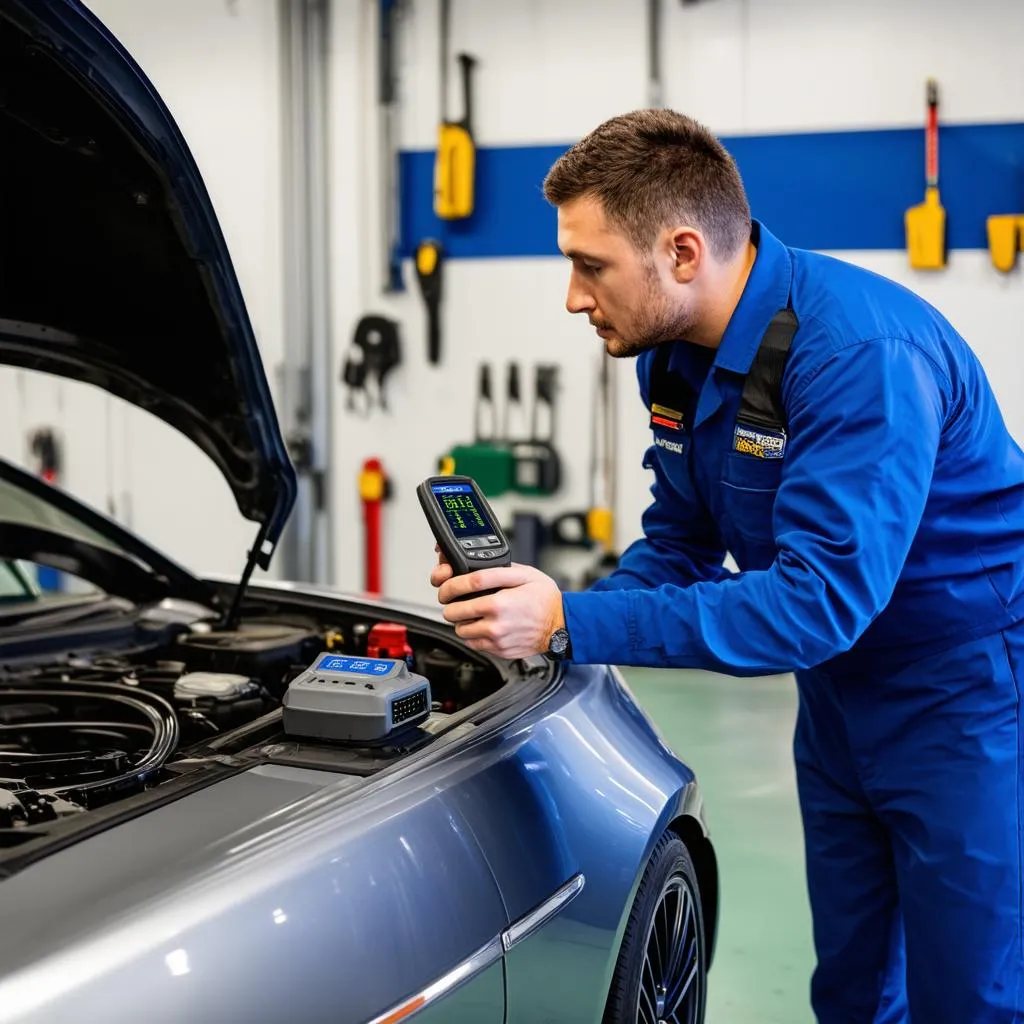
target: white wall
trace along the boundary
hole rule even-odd
[[[433,549],[413,492],[446,447],[471,435],[476,365],[488,357],[502,376],[507,359],[517,358],[528,375],[535,361],[558,361],[562,367],[558,441],[568,469],[565,491],[554,501],[497,501],[499,515],[528,504],[547,515],[588,503],[589,420],[599,345],[585,323],[563,310],[568,268],[560,258],[452,261],[446,267],[443,365],[427,365],[424,310],[411,268],[405,265],[406,294],[386,297],[381,291],[375,54],[376,0],[334,0],[332,41],[332,203],[334,374],[362,313],[385,312],[401,323],[404,361],[391,382],[392,413],[363,419],[345,410],[343,388],[335,390],[334,465],[329,483],[336,524],[336,582],[350,590],[362,587],[363,532],[356,484],[365,457],[380,455],[395,481],[395,496],[385,512],[385,590],[393,596],[433,600],[426,581]],[[813,0],[704,0],[691,6],[664,0],[664,102],[701,118],[721,134],[921,125],[924,77],[940,78],[943,122],[1024,120],[1024,69],[1016,49],[1024,33],[1024,5],[993,1],[916,0],[820,3]],[[223,224],[272,382],[282,353],[283,330],[277,6],[275,0],[90,0],[90,5],[128,45],[155,82],[192,145]],[[517,0],[509,5],[453,0],[451,53],[466,49],[478,56],[475,121],[479,145],[568,144],[611,114],[647,103],[645,3],[640,0]],[[199,570],[234,571],[252,535],[211,465],[168,429],[85,388],[0,370],[0,454],[22,461],[25,427],[48,421],[64,428],[68,445],[68,487],[103,507],[112,478],[118,513],[172,554]],[[933,276],[912,273],[901,252],[837,254],[912,285],[941,308],[976,347],[989,370],[1014,433],[1024,441],[1020,337],[1024,316],[1021,270],[1005,279],[992,270],[984,252],[955,252],[947,271]],[[432,148],[438,116],[437,0],[414,0],[401,28],[401,147]],[[636,535],[649,484],[639,462],[648,437],[630,362],[619,369],[619,545]],[[89,452],[93,437],[104,436],[108,406],[125,443]],[[455,66],[450,77],[452,114],[462,112]]]
[[[271,380],[282,356],[283,326],[277,7],[274,0],[86,0],[88,5],[132,53],[165,100],[195,155],[218,214]],[[207,456],[161,421],[87,385],[0,367],[0,456],[27,466],[26,433],[41,424],[55,427],[64,441],[64,486],[89,503],[114,514],[160,548],[197,571],[239,572],[257,527],[241,519],[229,490]]]
[[[1024,5],[985,0],[966,6],[952,0],[917,0],[821,3],[816,0],[707,0],[688,6],[664,0],[662,64],[664,104],[697,116],[722,135],[922,125],[924,79],[933,74],[940,80],[943,123],[1024,120],[1024,69],[1015,52],[1024,32]],[[381,454],[398,480],[397,496],[386,516],[386,587],[390,593],[432,601],[426,580],[431,547],[412,490],[445,446],[470,434],[476,366],[480,360],[557,360],[564,367],[558,438],[569,469],[565,493],[545,502],[500,498],[495,505],[502,516],[523,505],[553,512],[586,506],[589,420],[598,343],[583,319],[573,318],[563,308],[568,269],[560,258],[450,261],[446,269],[444,372],[426,365],[423,309],[410,267],[406,266],[407,295],[384,298],[376,287],[377,239],[372,229],[363,248],[349,246],[350,264],[339,248],[336,278],[360,280],[360,307],[339,307],[336,323],[340,346],[359,312],[380,309],[403,324],[406,360],[392,387],[402,413],[363,421],[338,409],[337,522],[348,549],[339,554],[338,578],[347,588],[361,585],[361,527],[353,488],[359,462],[368,454]],[[634,0],[526,0],[502,5],[452,0],[451,53],[464,49],[476,55],[475,128],[479,145],[568,144],[610,115],[647,104],[645,4]],[[937,276],[910,271],[901,252],[847,252],[835,254],[908,284],[939,306],[980,352],[1015,435],[1024,442],[1023,362],[1019,353],[1024,321],[1024,288],[1020,270],[1006,279],[991,269],[986,252],[953,252],[949,268]],[[401,147],[428,150],[434,145],[438,108],[437,0],[414,0],[401,35]],[[649,439],[631,361],[619,364],[618,537],[620,548],[638,533],[649,480],[639,461]],[[374,209],[372,141],[363,146],[364,218]],[[458,75],[450,74],[450,114],[462,116]],[[350,227],[338,211],[335,230],[348,238]],[[372,112],[364,121],[364,138],[371,140]]]

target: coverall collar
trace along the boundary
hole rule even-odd
[[[757,250],[754,263],[738,303],[730,319],[712,364],[712,370],[724,370],[743,375],[748,373],[763,336],[771,320],[789,301],[792,279],[792,260],[788,249],[757,220],[752,220],[751,239]],[[713,372],[707,374],[700,391],[693,427],[698,427],[721,407],[723,395]],[[693,343],[682,341],[675,344],[669,360],[669,368],[692,381],[702,361],[698,357]]]
[[[764,333],[773,316],[789,302],[792,277],[792,261],[787,248],[758,221],[752,221],[751,240],[757,248],[755,260],[741,297],[730,319],[720,344],[715,361],[716,367],[741,374],[748,373]]]
[[[757,220],[752,220],[751,239],[757,250],[755,260],[739,301],[730,319],[714,360],[714,367],[742,374],[749,371],[763,335],[774,315],[788,304],[792,279],[792,259],[784,244]],[[675,345],[669,364],[671,369],[681,372],[692,365],[688,350],[695,347],[690,342]]]

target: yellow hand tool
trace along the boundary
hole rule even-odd
[[[938,121],[938,87],[935,79],[928,79],[926,90],[928,111],[926,127],[926,186],[924,202],[907,209],[905,216],[906,240],[910,264],[913,268],[931,270],[944,268],[946,264],[946,210],[941,206],[939,188]]]
[[[1024,250],[1024,214],[1001,214],[988,216],[986,223],[989,253],[994,267],[1004,273],[1010,272],[1016,264],[1018,252]]]
[[[428,360],[433,365],[437,365],[441,357],[441,303],[443,291],[443,278],[444,248],[440,242],[434,239],[424,239],[418,244],[415,257],[415,269],[421,292],[427,308],[428,325]]]
[[[441,0],[441,92],[442,116],[438,131],[434,186],[434,207],[436,216],[444,221],[468,218],[474,210],[476,149],[472,126],[471,71],[477,60],[464,52],[458,55],[462,76],[464,100],[464,114],[461,121],[450,121],[447,115],[448,48],[449,0]]]

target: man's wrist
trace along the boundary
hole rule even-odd
[[[553,609],[553,613],[551,621],[549,625],[549,634],[561,628],[566,628],[566,623],[563,598],[561,591],[559,591],[557,601]]]

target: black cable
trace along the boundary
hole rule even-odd
[[[88,683],[88,689],[81,689],[75,684],[44,688],[17,689],[0,686],[0,701],[52,699],[106,701],[128,709],[142,718],[145,723],[88,721],[10,723],[1,727],[3,732],[14,733],[38,729],[56,729],[63,726],[72,731],[84,728],[110,728],[133,731],[144,729],[152,734],[150,745],[143,755],[125,771],[106,778],[55,785],[39,789],[40,793],[58,795],[76,794],[84,798],[101,795],[105,791],[143,782],[159,771],[177,748],[179,736],[179,724],[173,705],[158,695],[118,684]],[[38,758],[53,762],[54,754],[39,754]],[[75,758],[69,758],[68,767],[74,771]],[[31,755],[24,760],[27,769],[31,764]]]

